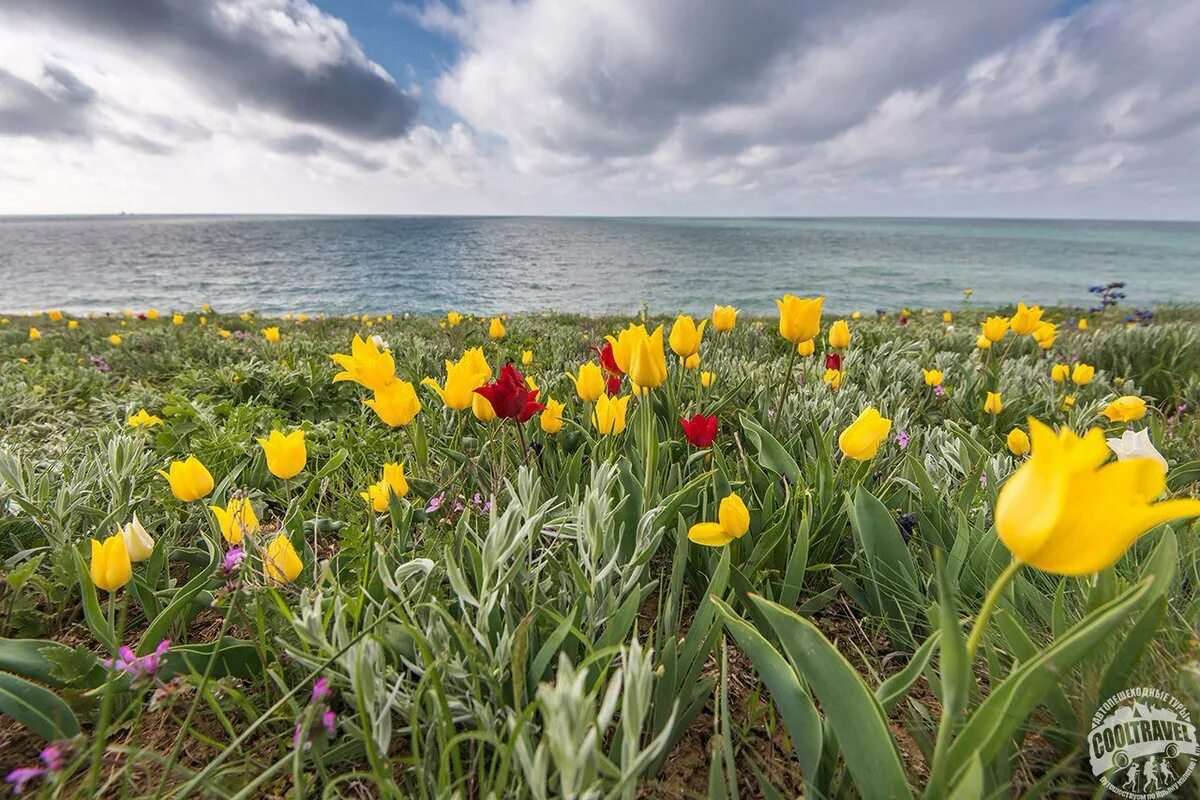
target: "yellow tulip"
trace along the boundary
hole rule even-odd
[[[727,332],[731,330],[735,327],[738,313],[738,310],[731,306],[714,306],[711,319],[714,329],[720,332]]]
[[[813,339],[807,339],[797,343],[797,353],[802,357],[806,358],[812,356],[815,351],[815,343]]]
[[[178,313],[174,313],[172,317],[172,323],[176,326],[182,326],[185,320],[184,315]]]
[[[983,334],[981,334],[977,337],[976,344],[979,349],[991,349],[993,342]]]
[[[135,414],[128,418],[127,423],[128,427],[143,428],[149,428],[163,423],[163,420],[158,416],[149,414],[143,407]]]
[[[369,487],[367,492],[361,493],[362,498],[371,504],[372,508],[378,513],[382,513],[387,510],[391,495],[402,498],[408,494],[409,486],[404,473],[404,467],[402,463],[389,463],[384,465],[381,480]]]
[[[828,341],[831,348],[837,350],[845,349],[849,347],[851,340],[851,333],[848,325],[845,320],[836,320],[830,327],[828,334]]]
[[[477,396],[474,391],[486,382],[490,371],[480,353],[476,355],[474,349],[466,352],[459,362],[445,361],[446,377],[444,387],[429,377],[423,379],[422,384],[434,390],[439,396],[447,408],[459,411],[472,407],[473,399]]]
[[[601,395],[597,400],[593,409],[592,422],[597,431],[602,434],[613,435],[622,433],[626,426],[626,411],[630,396],[614,397]]]
[[[1074,406],[1076,402],[1076,397],[1073,395],[1068,395],[1063,398],[1061,409],[1065,411],[1068,410]]]
[[[824,297],[808,298],[799,298],[786,293],[783,298],[777,299],[776,303],[780,313],[779,324],[779,332],[784,338],[793,343],[815,338],[820,329],[820,321]]]
[[[875,407],[868,407],[861,412],[854,422],[841,432],[838,441],[840,450],[846,457],[860,461],[867,461],[875,456],[880,446],[886,439],[891,428],[891,420],[883,417]]]
[[[159,319],[160,313],[155,309],[148,309],[145,313],[146,318],[151,321]]]
[[[663,341],[663,328],[660,324],[651,335],[639,338],[630,358],[629,374],[631,381],[641,389],[651,389],[660,385],[666,380],[667,371]]]
[[[1032,337],[1042,349],[1047,350],[1051,348],[1055,341],[1057,333],[1057,326],[1049,322],[1040,322],[1031,333]]]
[[[1081,318],[1078,322],[1078,330],[1083,331],[1087,331],[1089,323],[1087,319]]]
[[[50,310],[47,315],[50,320],[56,322],[62,321],[63,315],[60,310]]]
[[[702,371],[700,375],[701,384],[704,389],[710,388],[713,384],[715,380],[715,373],[710,371]]]
[[[999,537],[1018,560],[1056,575],[1088,575],[1111,567],[1142,534],[1160,524],[1178,518],[1200,516],[1200,499],[1182,499],[1154,502],[1164,491],[1166,470],[1155,458],[1137,457],[1105,464],[1110,454],[1102,430],[1094,428],[1081,438],[1065,426],[1058,433],[1031,417],[1032,452],[1028,460],[1003,484],[997,501],[995,519]]]
[[[461,323],[463,316],[461,313],[454,311],[449,311],[446,317],[446,321],[450,327],[454,327]]]
[[[482,395],[475,393],[473,397],[471,407],[474,415],[480,422],[490,422],[496,418],[496,414],[489,400]]]
[[[1008,448],[1013,455],[1019,457],[1026,455],[1030,452],[1030,440],[1025,431],[1019,428],[1013,428],[1009,433],[1007,437],[1007,444]]]
[[[68,329],[78,329],[80,323],[76,320],[73,319],[68,321]]]
[[[227,339],[232,337],[232,332],[226,329],[219,329],[219,335],[223,338]]]
[[[118,532],[124,540],[129,559],[132,563],[138,563],[149,559],[153,552],[154,546],[154,540],[146,530],[135,513],[132,520],[125,525],[118,528]]]
[[[41,337],[41,333],[38,328],[32,326],[29,330],[29,339],[33,341],[39,340]]]
[[[539,419],[541,429],[547,434],[552,435],[557,434],[563,425],[562,416],[564,408],[564,404],[552,398],[547,398],[545,403],[546,407],[540,414]]]
[[[391,427],[408,425],[422,408],[412,383],[399,379],[374,391],[374,398],[364,401],[379,417],[384,423]]]
[[[352,342],[350,354],[332,354],[331,359],[344,370],[334,377],[333,382],[351,381],[359,384],[373,391],[389,384],[395,379],[395,360],[388,350],[380,350],[372,339],[364,339],[356,334]]]
[[[281,533],[272,540],[267,547],[263,557],[264,575],[269,581],[280,584],[290,582],[296,579],[304,568],[301,560],[288,537]]]
[[[521,360],[522,364],[526,366],[530,365],[533,361],[534,355],[532,350],[523,350],[521,356]]]
[[[1003,409],[1003,405],[1001,393],[997,392],[988,392],[983,409],[987,413],[994,415],[1000,414]]]
[[[578,396],[586,402],[594,402],[605,393],[606,383],[599,365],[594,362],[588,362],[580,366],[577,375],[567,372],[567,376],[574,382]]]
[[[1084,363],[1080,363],[1075,366],[1071,376],[1074,383],[1078,385],[1086,385],[1092,381],[1095,373],[1095,367]]]
[[[1060,363],[1053,366],[1051,372],[1052,380],[1056,383],[1062,383],[1070,376],[1070,369],[1069,365]]]
[[[693,370],[699,367],[701,362],[698,354],[694,354],[684,359],[683,363],[684,369]]]
[[[1112,401],[1101,413],[1113,422],[1131,422],[1142,418],[1147,413],[1147,405],[1144,399],[1134,396],[1127,395]]]
[[[114,333],[107,337],[108,341],[115,346],[120,346],[123,342],[123,338],[119,335]]]
[[[936,387],[941,385],[943,381],[943,372],[935,369],[927,370],[922,370],[925,384],[930,387]]]
[[[225,508],[213,505],[209,507],[214,515],[223,538],[231,545],[240,545],[245,535],[253,535],[259,530],[260,524],[251,502],[247,498],[235,497],[229,500]]]
[[[263,328],[262,332],[267,342],[276,343],[280,341],[281,336],[279,327],[275,326]]]
[[[823,377],[823,381],[833,389],[839,389],[846,375],[845,371],[830,368],[825,371]]]
[[[750,519],[748,510],[741,498],[735,493],[731,493],[721,501],[718,511],[718,521],[697,523],[689,529],[688,537],[690,541],[704,546],[719,547],[724,546],[735,539],[740,538],[749,530]]]
[[[703,333],[709,320],[702,320],[698,327],[691,316],[678,316],[673,324],[669,338],[669,343],[673,352],[682,359],[686,359],[698,353],[701,344]]]
[[[307,457],[305,433],[301,428],[286,435],[277,430],[272,431],[267,438],[257,438],[265,454],[269,471],[277,477],[287,480],[298,474],[305,466]]]
[[[1036,305],[1028,307],[1023,303],[1019,303],[1017,310],[1010,320],[1009,325],[1014,333],[1020,335],[1032,334],[1042,320],[1043,309]]]
[[[124,538],[120,533],[107,537],[103,542],[91,539],[91,559],[89,572],[93,584],[98,588],[111,593],[127,584],[132,576],[131,562]]]
[[[496,339],[502,339],[506,334],[506,329],[500,317],[493,317],[490,322],[488,331],[491,338]]]
[[[609,335],[604,338],[612,345],[613,357],[622,373],[628,373],[630,369],[630,363],[633,351],[638,342],[649,335],[644,325],[637,325],[631,324],[615,336]]]
[[[187,460],[171,462],[166,472],[161,470],[157,473],[167,479],[174,495],[181,501],[190,502],[201,499],[209,494],[215,485],[211,474],[205,466],[194,456],[188,456]]]
[[[859,320],[862,316],[862,312],[857,310],[851,313],[851,320]]]
[[[986,320],[982,325],[982,335],[987,338],[990,342],[998,342],[1002,340],[1008,331],[1010,321],[1005,318],[997,316],[986,318]]]
[[[482,376],[481,385],[491,378],[492,374],[492,370],[485,357],[482,347],[475,347],[465,350],[460,362]]]
[[[952,322],[953,316],[951,312],[947,311],[943,312],[942,319],[944,324],[948,324]]]

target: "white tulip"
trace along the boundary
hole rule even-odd
[[[1148,429],[1143,429],[1138,431],[1126,430],[1120,438],[1106,438],[1109,447],[1116,455],[1119,460],[1126,460],[1132,458],[1150,458],[1160,463],[1165,472],[1168,468],[1168,463],[1151,442]]]
[[[134,563],[144,561],[150,557],[154,548],[154,541],[143,526],[135,513],[132,521],[121,527],[120,532],[124,540],[129,555],[130,561]]]
[[[373,344],[380,350],[390,350],[390,344],[378,334],[373,334],[370,338]]]

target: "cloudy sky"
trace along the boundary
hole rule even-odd
[[[1006,0],[986,3],[957,0],[256,0],[0,0],[0,214],[101,212],[508,213],[788,215],[965,215],[1200,219],[1200,0]]]

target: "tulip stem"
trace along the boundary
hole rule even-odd
[[[1002,593],[1024,564],[1020,561],[1014,558],[992,585],[978,613],[966,646],[967,663],[972,663],[992,614],[997,603]]]
[[[783,383],[781,384],[774,415],[774,422],[778,423],[780,417],[785,396],[790,383],[797,353],[797,345],[792,344]]]
[[[97,783],[101,775],[106,747],[109,726],[114,700],[114,687],[121,674],[116,665],[116,661],[120,656],[120,649],[128,608],[128,593],[123,596],[117,623],[113,627],[113,619],[115,600],[115,592],[110,592],[108,598],[108,612],[110,627],[114,631],[113,658],[112,666],[107,669],[99,719],[93,733],[94,749],[88,776],[86,796],[97,796]]]

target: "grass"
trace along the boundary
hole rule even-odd
[[[1138,421],[1170,464],[1170,493],[1188,497],[1200,475],[1200,309],[1176,306],[1132,328],[1115,308],[1078,330],[1075,310],[1047,309],[1060,330],[1050,351],[1012,333],[986,352],[975,345],[983,310],[853,318],[840,389],[824,383],[826,341],[784,381],[791,350],[770,319],[741,318],[732,332],[705,331],[698,370],[685,370],[669,352],[667,381],[630,407],[625,433],[599,436],[568,375],[629,320],[552,314],[507,317],[505,338],[490,339],[487,320],[296,318],[189,312],[181,319],[17,317],[0,319],[0,682],[0,771],[35,766],[49,741],[65,743],[26,790],[70,796],[513,797],[877,796],[879,792],[1090,793],[1096,785],[1083,754],[1093,712],[1112,690],[1146,684],[1196,705],[1197,546],[1189,519],[1154,529],[1098,576],[1064,577],[1027,567],[998,587],[1010,559],[992,520],[998,491],[1023,461],[1007,451],[1006,436],[1031,416],[1053,425],[1121,431],[1099,412],[1121,394],[1146,398],[1150,413]],[[494,371],[509,360],[565,407],[561,431],[449,410],[419,381],[478,345]],[[391,429],[363,403],[370,391],[333,378],[354,334],[382,336],[424,407],[410,424]],[[109,536],[136,515],[156,542],[127,585],[111,593],[92,587],[88,539]],[[248,497],[262,526],[242,543],[247,559],[230,573],[223,539],[207,506]],[[734,491],[746,502],[750,532],[717,549],[689,542],[690,526],[717,518],[719,501]],[[877,455],[857,462],[838,453],[838,435],[869,405],[893,422]],[[307,465],[287,482],[270,473],[257,436],[304,429]],[[156,471],[191,454],[209,468],[216,486],[204,501],[180,502]],[[1044,657],[1055,681],[1016,692],[1030,710],[985,724],[991,699]],[[404,463],[409,491],[375,514],[361,496],[391,461]],[[274,537],[285,536],[304,566],[291,582],[267,581],[260,564]],[[122,642],[144,656],[166,638],[171,649],[149,676],[104,667]],[[720,427],[711,448],[688,444],[677,419],[716,413]],[[1098,371],[1086,386],[1051,381],[1052,364],[1091,363]],[[143,407],[163,423],[139,430],[125,421]],[[987,627],[973,625],[991,589],[996,611]],[[944,372],[941,394],[923,383],[922,368]],[[999,415],[983,411],[987,390],[1003,395]],[[850,724],[879,715],[878,730]],[[899,771],[887,785],[889,752]]]

